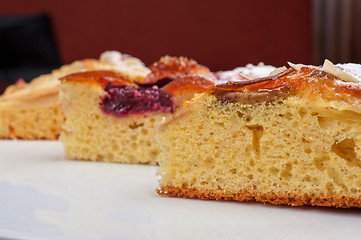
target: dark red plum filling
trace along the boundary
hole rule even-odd
[[[125,116],[129,114],[141,113],[148,112],[173,112],[173,105],[170,96],[165,92],[155,87],[145,87],[123,86],[115,86],[111,83],[108,83],[105,88],[105,90],[107,93],[102,99],[100,106],[103,112],[119,117]]]

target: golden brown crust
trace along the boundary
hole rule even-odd
[[[214,82],[205,77],[201,75],[184,75],[177,78],[162,88],[162,90],[166,92],[172,96],[173,103],[178,107],[183,105],[185,101],[191,100],[194,96],[196,94],[204,93],[210,86],[214,86]]]
[[[186,75],[179,77],[172,81],[161,89],[172,95],[176,95],[177,93],[190,91],[191,92],[205,92],[210,86],[214,86],[214,82],[203,76],[199,75]]]
[[[128,78],[112,71],[86,71],[88,72],[83,72],[75,73],[68,75],[59,79],[61,81],[62,81],[85,82],[99,84],[104,86],[109,82],[110,82],[114,85],[135,85],[135,84],[131,82]]]
[[[180,76],[188,74],[197,74],[206,76],[213,77],[213,75],[208,68],[202,65],[198,64],[195,60],[182,57],[175,57],[165,56],[158,61],[152,64],[149,68],[151,72],[146,78],[145,83],[153,83],[161,79],[165,78],[169,78],[173,79]]]
[[[318,68],[312,67],[303,67],[298,71],[291,68],[277,75],[247,81],[235,82],[230,82],[210,88],[209,92],[214,95],[219,95],[231,92],[240,92],[250,90],[270,89],[282,86],[287,86],[294,95],[306,96],[310,98],[320,98],[327,100],[338,100],[350,103],[352,103],[354,98],[361,99],[361,88],[354,83],[344,82],[341,85],[342,80]]]
[[[361,198],[356,198],[340,196],[314,196],[306,194],[302,195],[278,195],[274,193],[270,194],[264,194],[256,192],[245,191],[241,191],[236,193],[224,192],[221,193],[200,191],[196,189],[192,188],[181,188],[169,186],[162,186],[161,188],[156,190],[159,195],[166,196],[174,197],[191,198],[197,198],[207,200],[219,200],[248,201],[254,201],[258,202],[269,203],[279,205],[283,204],[293,206],[298,206],[309,205],[314,206],[333,207],[340,208],[361,207]]]
[[[13,101],[18,102],[25,102],[36,101],[52,96],[56,96],[58,93],[58,87],[57,81],[48,77],[48,75],[44,75],[35,79],[30,83],[22,82],[24,81],[19,81],[15,84],[8,86],[3,95],[0,96],[0,103]]]

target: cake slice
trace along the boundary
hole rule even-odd
[[[28,84],[21,80],[17,81],[16,84],[9,86],[0,98],[0,139],[57,139],[61,131],[61,128],[64,122],[64,114],[58,96],[58,87],[59,83],[58,78],[71,73],[92,70],[101,70],[101,69],[114,71],[127,76],[130,80],[142,82],[149,71],[140,60],[124,54],[114,51],[107,51],[102,54],[99,60],[93,59],[86,59],[81,61],[77,61],[69,65],[65,65],[49,74],[43,75],[34,79]]]
[[[214,75],[204,66],[200,65],[193,60],[185,58],[164,57],[149,67],[151,72],[142,83],[135,83],[124,76],[105,71],[99,71],[71,74],[61,79],[60,92],[60,97],[65,112],[66,120],[60,139],[63,143],[66,157],[70,159],[127,163],[156,164],[160,150],[158,145],[154,138],[157,126],[163,121],[182,111],[184,101],[189,100],[196,94],[204,92],[208,87],[214,85]]]
[[[352,64],[334,65],[327,60],[323,67],[295,65],[273,76],[235,83],[231,82],[213,87],[191,103],[185,112],[161,125],[157,136],[162,152],[158,174],[160,178],[158,191],[160,195],[189,198],[243,201],[255,201],[276,204],[346,207],[361,207],[361,71],[361,65]]]

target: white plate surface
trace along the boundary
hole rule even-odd
[[[60,142],[40,141],[2,141],[0,143],[0,238],[11,239],[114,239],[294,239],[361,239],[361,209],[345,209],[302,207],[295,208],[283,206],[275,206],[256,203],[245,203],[218,201],[210,201],[172,198],[158,196],[155,191],[157,186],[156,167],[141,165],[127,165],[65,160]]]

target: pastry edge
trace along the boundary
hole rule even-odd
[[[319,196],[321,197],[313,196],[291,195],[279,195],[275,193],[264,194],[256,192],[245,191],[241,191],[234,193],[227,192],[219,193],[215,192],[205,191],[198,190],[194,188],[166,186],[162,186],[156,190],[159,195],[164,196],[174,197],[189,198],[194,198],[206,200],[229,200],[243,202],[247,201],[254,202],[261,202],[265,204],[268,203],[278,205],[303,206],[305,205],[314,206],[331,207],[342,208],[361,207],[361,198],[348,197],[330,196]]]

